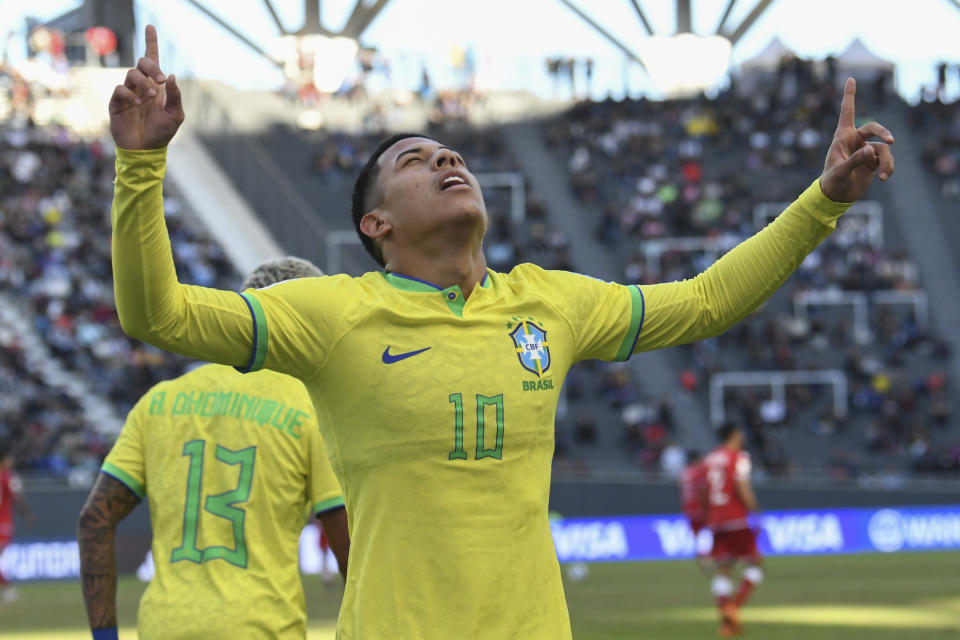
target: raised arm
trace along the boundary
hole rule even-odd
[[[823,174],[789,207],[764,229],[734,248],[703,273],[689,280],[641,287],[647,312],[635,349],[641,351],[681,344],[718,335],[753,311],[777,289],[816,246],[833,231],[836,221],[854,201],[861,197],[876,173],[883,181],[892,176],[894,165],[890,146],[894,140],[889,131],[874,121],[857,129],[854,120],[855,81],[850,77],[846,83],[838,126],[827,155]],[[869,141],[878,136],[882,141]]]
[[[139,502],[138,497],[127,487],[112,477],[100,473],[89,497],[81,511],[78,522],[78,539],[81,567],[82,589],[90,627],[96,638],[116,638],[116,586],[117,578],[114,539],[117,524],[131,512]]]
[[[185,118],[175,76],[165,76],[160,69],[156,29],[149,24],[146,28],[146,55],[127,74],[124,84],[116,87],[109,103],[111,133],[117,147],[115,194],[112,208],[113,230],[112,244],[115,297],[121,325],[129,335],[164,349],[222,364],[243,366],[250,360],[253,342],[253,324],[247,304],[237,293],[184,285],[178,282],[163,214],[162,185],[165,169],[166,147]]]

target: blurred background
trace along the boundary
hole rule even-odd
[[[857,78],[857,123],[879,120],[895,134],[896,175],[889,184],[876,184],[771,300],[732,330],[712,341],[641,355],[621,364],[581,363],[569,373],[557,417],[552,508],[565,517],[553,525],[561,561],[604,563],[569,580],[568,593],[577,638],[632,638],[649,628],[649,618],[631,619],[638,599],[625,600],[665,566],[622,562],[690,557],[694,542],[678,513],[677,479],[691,449],[710,450],[715,426],[732,419],[745,429],[763,515],[761,544],[795,580],[772,578],[756,601],[771,617],[763,637],[853,637],[960,636],[960,583],[947,568],[958,555],[904,552],[960,550],[960,422],[954,412],[960,390],[960,219],[960,4],[955,0],[700,0],[449,0],[4,0],[0,22],[0,438],[11,445],[36,521],[17,524],[15,539],[0,559],[4,573],[23,583],[21,602],[0,606],[0,637],[53,637],[52,627],[83,630],[74,519],[132,404],[155,382],[181,374],[192,363],[130,339],[119,328],[112,296],[109,217],[115,153],[106,127],[108,94],[142,53],[144,24],[158,26],[161,67],[179,78],[188,118],[170,149],[165,209],[182,282],[236,289],[242,275],[266,257],[289,252],[312,260],[329,272],[361,273],[377,266],[363,252],[348,215],[353,179],[380,138],[395,130],[420,130],[461,152],[483,186],[491,221],[485,251],[491,267],[502,272],[525,261],[628,283],[671,281],[694,275],[767,223],[819,175],[836,121],[845,77]],[[677,588],[643,596],[667,614],[659,637],[691,637],[710,630],[708,589],[690,562],[675,572]],[[142,507],[121,525],[117,560],[123,572],[143,572],[151,531]],[[843,595],[822,592],[823,574],[843,561],[829,554],[855,554]],[[339,603],[339,594],[318,587],[315,633],[327,633]],[[314,530],[308,528],[302,547],[306,572],[317,564]],[[880,587],[916,575],[918,599]],[[131,577],[124,617],[131,624],[140,587]],[[38,614],[53,601],[71,611],[59,622]],[[892,601],[903,605],[902,617],[877,616]],[[849,611],[816,608],[849,596]],[[794,617],[782,607],[797,602],[807,608]]]

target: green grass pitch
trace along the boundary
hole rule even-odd
[[[767,578],[743,612],[748,637],[766,640],[808,639],[827,640],[960,639],[960,553],[919,553],[915,554],[784,558],[767,559]],[[691,562],[591,564],[588,578],[565,585],[576,640],[663,639],[691,639],[716,637],[715,613],[711,605],[708,582]],[[88,637],[79,586],[75,581],[18,584],[21,597],[15,604],[0,604],[0,640],[84,640]],[[331,640],[342,591],[340,587],[328,587],[314,577],[304,578],[308,602],[311,640]],[[144,587],[133,578],[124,578],[117,589],[122,640],[133,640],[137,602]]]

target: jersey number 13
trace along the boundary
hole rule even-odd
[[[241,568],[246,568],[248,557],[244,531],[245,511],[235,505],[246,503],[250,496],[256,452],[255,446],[234,451],[217,444],[215,458],[221,464],[240,466],[236,488],[216,495],[208,495],[204,502],[204,509],[211,514],[232,522],[233,546],[210,546],[200,549],[197,545],[204,472],[204,453],[206,441],[200,440],[185,442],[182,455],[189,458],[186,497],[183,521],[183,532],[180,546],[172,551],[171,563],[186,560],[200,564],[215,559],[221,559]]]

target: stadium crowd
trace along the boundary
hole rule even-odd
[[[595,240],[623,259],[625,282],[674,281],[698,274],[742,238],[754,233],[754,212],[758,204],[789,202],[819,171],[839,89],[828,70],[819,75],[810,62],[795,59],[783,62],[773,82],[761,83],[742,95],[735,84],[715,98],[666,101],[582,102],[544,127],[544,141],[566,159],[570,190],[589,209],[597,212]],[[678,386],[706,401],[706,382],[716,371],[841,368],[850,376],[852,415],[844,420],[827,409],[811,412],[803,410],[823,394],[817,387],[792,387],[785,407],[769,399],[769,390],[728,391],[725,408],[742,422],[763,469],[772,474],[795,473],[799,464],[789,454],[792,429],[803,428],[823,436],[850,438],[860,451],[904,456],[915,471],[960,470],[960,446],[951,444],[954,434],[945,427],[953,412],[944,372],[950,349],[943,340],[929,332],[908,308],[868,305],[869,337],[852,324],[850,314],[832,314],[827,307],[812,306],[808,317],[795,316],[789,307],[803,294],[813,291],[851,292],[908,291],[920,289],[917,265],[901,250],[888,250],[877,242],[865,220],[848,215],[831,238],[810,256],[783,289],[765,308],[721,337],[682,348],[684,364]],[[647,411],[623,414],[625,453],[644,466],[655,466],[671,432]],[[960,180],[956,109],[938,114],[948,131],[928,153],[932,169],[943,176],[945,198]],[[876,471],[857,454],[827,465],[835,476],[851,477]],[[653,240],[701,238],[713,244],[688,250],[669,246],[649,259],[642,250]],[[634,425],[636,414],[648,419]]]
[[[940,181],[941,194],[944,200],[951,203],[960,200],[960,101],[949,102],[945,103],[938,100],[920,102],[911,112],[913,127],[925,139],[924,154],[924,161],[927,166]]]
[[[839,98],[837,86],[802,60],[783,65],[774,83],[761,84],[743,96],[735,86],[711,99],[582,102],[544,126],[545,142],[565,160],[571,190],[588,211],[596,211],[596,242],[624,263],[624,283],[677,280],[704,270],[718,255],[754,231],[754,206],[791,200],[818,173]],[[784,289],[764,310],[720,338],[682,348],[679,388],[704,400],[707,379],[718,370],[841,368],[850,376],[852,416],[843,419],[817,403],[822,394],[818,388],[791,388],[786,407],[773,407],[761,392],[730,392],[726,409],[739,417],[764,469],[771,474],[791,474],[799,465],[788,453],[791,428],[824,436],[858,441],[862,451],[833,456],[827,466],[836,477],[857,477],[874,469],[859,453],[901,455],[918,471],[960,470],[960,448],[949,445],[952,404],[944,372],[950,348],[905,311],[870,305],[868,319],[873,341],[863,345],[848,316],[813,306],[807,319],[788,313],[791,300],[808,291],[908,291],[920,288],[917,266],[903,252],[880,247],[864,225],[854,217],[806,261]],[[0,154],[0,282],[29,305],[33,325],[55,357],[124,413],[141,393],[159,379],[180,374],[187,362],[126,338],[118,327],[112,300],[108,232],[113,152],[98,142],[77,141],[63,127],[33,127],[23,115],[30,100],[22,82],[13,81],[9,90],[21,113],[3,126]],[[682,429],[673,417],[672,398],[650,398],[639,389],[629,366],[589,364],[575,366],[566,383],[569,412],[558,422],[557,461],[572,468],[587,468],[582,453],[594,447],[613,418],[624,458],[642,468],[672,473],[682,465]],[[570,236],[553,222],[541,199],[527,189],[523,224],[512,221],[509,189],[484,190],[491,221],[486,250],[491,268],[502,271],[527,260],[549,268],[576,270],[569,257]],[[75,402],[65,397],[42,398],[29,392],[11,394],[44,404],[28,421],[57,436],[26,437],[32,426],[14,425],[6,412],[2,428],[20,439],[27,467],[57,471],[104,454],[102,439],[80,423]],[[474,173],[522,172],[496,130],[477,130],[468,124],[471,100],[437,92],[428,133],[460,151]],[[219,248],[192,225],[180,199],[169,193],[165,206],[181,279],[198,284],[231,288],[239,281]],[[312,172],[321,180],[350,184],[387,125],[383,111],[374,108],[367,114],[363,136],[330,131],[313,155]],[[958,136],[943,135],[927,154],[931,169],[944,180],[944,197],[951,197],[950,180],[957,181]],[[652,265],[642,253],[643,242],[676,237],[715,240],[716,250],[665,250]],[[4,354],[4,391],[40,383],[13,350]],[[956,133],[954,111],[937,110],[938,125]]]
[[[121,331],[114,307],[110,258],[110,204],[112,199],[113,163],[112,147],[97,141],[76,140],[64,126],[37,127],[27,118],[14,118],[0,128],[0,289],[13,295],[54,358],[85,381],[92,393],[108,399],[122,417],[145,390],[160,380],[181,373],[188,361],[130,339]],[[4,359],[4,389],[26,409],[22,414],[4,412],[0,435],[12,436],[20,465],[37,470],[61,472],[72,466],[92,465],[95,470],[109,445],[95,430],[83,425],[75,402],[55,393],[41,393],[37,376],[25,368],[25,361],[12,346]],[[171,195],[165,203],[179,273],[185,281],[229,288],[240,282],[217,244],[209,240],[188,217],[179,198]]]

